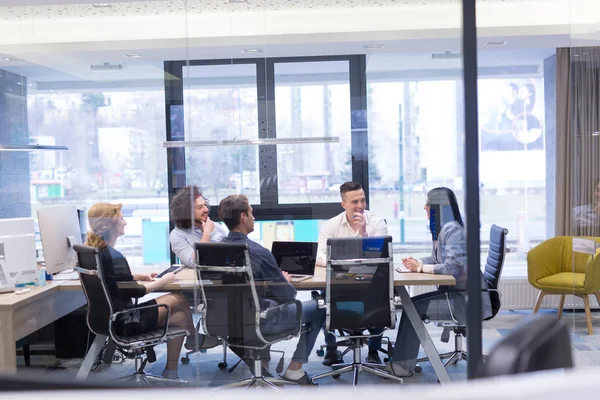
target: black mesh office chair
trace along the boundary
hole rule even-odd
[[[125,383],[133,383],[151,386],[152,383],[186,385],[185,381],[146,374],[144,370],[146,363],[156,361],[156,356],[154,352],[154,346],[164,343],[173,338],[188,335],[187,330],[179,328],[172,328],[166,323],[164,328],[142,333],[134,336],[119,336],[114,329],[114,324],[119,316],[137,312],[142,309],[154,307],[163,307],[167,309],[167,322],[168,320],[169,306],[159,304],[150,306],[134,307],[123,310],[116,310],[107,285],[98,249],[89,246],[79,245],[73,246],[78,258],[78,265],[75,269],[78,273],[87,302],[87,323],[89,328],[95,335],[109,336],[116,345],[117,349],[127,357],[135,360],[135,374],[116,380]]]
[[[313,377],[313,381],[330,376],[337,378],[341,373],[353,372],[353,387],[357,385],[360,372],[367,372],[378,376],[403,382],[402,378],[397,377],[384,371],[385,364],[375,364],[363,363],[361,357],[361,349],[373,335],[364,335],[364,331],[370,328],[394,328],[396,321],[396,310],[394,302],[392,240],[391,236],[376,237],[327,239],[326,298],[326,329],[330,331],[338,330],[352,333],[335,344],[347,347],[353,352],[353,362],[348,364],[333,364],[333,370]]]
[[[488,255],[483,274],[488,286],[488,291],[490,295],[492,307],[492,315],[485,320],[491,319],[499,312],[500,306],[500,293],[498,289],[499,281],[506,253],[506,237],[508,230],[494,224],[490,230],[490,235]],[[438,322],[437,325],[443,327],[442,338],[442,342],[448,342],[450,331],[454,332],[455,336],[455,350],[440,355],[441,360],[447,360],[444,365],[446,366],[453,365],[462,360],[467,360],[467,354],[463,346],[463,340],[466,336],[467,331],[467,327],[455,320],[448,322]],[[427,361],[427,357],[418,360],[418,362]],[[449,306],[452,311],[452,305]]]
[[[485,361],[480,375],[486,377],[509,375],[553,369],[572,368],[573,364],[571,342],[567,324],[553,316],[542,316],[538,315],[521,324],[494,346]]]
[[[196,243],[195,247],[197,268],[201,279],[201,303],[199,310],[202,314],[203,329],[205,334],[218,337],[230,346],[243,350],[243,358],[253,361],[252,377],[223,387],[241,387],[266,386],[275,388],[279,385],[292,383],[286,380],[263,376],[261,361],[261,353],[273,344],[299,336],[301,332],[302,316],[302,302],[296,301],[280,304],[265,299],[266,285],[254,280],[247,244],[231,243]],[[291,317],[283,320],[289,322],[268,325],[266,321],[272,321],[276,315],[285,314]],[[213,285],[205,285],[202,281],[203,273],[210,273]],[[221,281],[215,282],[214,272],[220,273]]]

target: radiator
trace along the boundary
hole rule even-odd
[[[506,310],[533,310],[539,291],[529,284],[526,278],[501,278],[499,290],[501,294],[501,309]],[[560,295],[546,295],[542,303],[541,308],[557,309],[560,299]],[[564,307],[566,309],[572,308],[583,309],[583,299],[573,296],[567,295]],[[411,286],[409,292],[411,296],[413,296],[435,290],[436,286]],[[591,308],[599,308],[594,296],[591,296],[590,301]]]

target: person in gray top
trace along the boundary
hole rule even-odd
[[[198,187],[194,185],[190,185],[180,189],[171,200],[170,213],[170,217],[176,227],[171,232],[169,237],[172,251],[187,268],[195,268],[194,251],[194,243],[199,242],[218,242],[228,235],[228,231],[223,225],[213,222],[209,216],[209,204],[206,198],[203,197]]]
[[[456,285],[452,287],[438,287],[438,290],[416,296],[412,298],[414,304],[422,319],[452,321],[454,316],[460,323],[465,323],[466,317],[466,285],[467,281],[466,260],[466,243],[464,227],[455,194],[448,188],[441,187],[429,191],[424,209],[430,222],[433,243],[432,256],[419,259],[409,257],[402,260],[404,267],[410,271],[418,273],[444,274],[451,275],[456,279]],[[389,371],[397,376],[411,376],[415,368],[420,343],[413,327],[404,312],[400,320],[396,342],[391,362],[387,366]],[[491,300],[487,291],[482,291],[482,320],[491,316]],[[488,288],[482,273],[481,278],[482,288]]]

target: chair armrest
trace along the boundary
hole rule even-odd
[[[259,319],[266,319],[269,315],[269,313],[282,311],[291,306],[295,306],[296,311],[295,320],[295,326],[297,323],[297,328],[294,335],[291,336],[297,336],[301,333],[302,327],[302,317],[303,313],[302,308],[302,302],[297,300],[292,301],[277,305],[264,310],[259,313]],[[271,341],[267,340],[265,336],[261,331],[260,325],[260,321],[256,321],[256,333],[258,337],[263,343],[268,344],[273,344],[280,340]]]
[[[115,338],[115,335],[113,334],[112,323],[117,320],[118,316],[124,314],[147,309],[156,308],[166,308],[167,313],[164,328],[160,337],[160,341],[164,340],[168,331],[170,314],[170,307],[165,304],[153,304],[155,305],[150,305],[134,307],[113,313],[111,316],[109,330],[111,338],[118,344],[122,344],[119,340]]]

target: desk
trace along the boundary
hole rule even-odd
[[[16,341],[40,329],[86,304],[86,300],[82,291],[61,291],[60,288],[64,281],[48,281],[46,286],[32,287],[29,293],[18,295],[11,293],[0,294],[0,372],[5,373],[16,373]]]
[[[455,278],[449,275],[439,275],[409,272],[400,272],[394,271],[394,285],[401,299],[404,311],[407,315],[438,378],[441,383],[451,382],[448,374],[442,363],[438,353],[411,299],[406,287],[412,285],[455,285]],[[177,274],[177,279],[165,287],[164,291],[178,292],[191,291],[198,287],[198,282],[194,270],[186,269]],[[314,290],[325,289],[326,281],[326,269],[317,267],[313,278],[300,282],[292,283],[297,290]],[[80,281],[66,281],[60,287],[60,291],[81,291]],[[92,349],[87,353],[92,353],[90,360],[86,358],[78,376],[84,378],[87,374],[87,365],[91,366],[94,356]],[[98,344],[94,341],[93,348],[100,350],[102,338],[97,338]],[[218,288],[220,283],[216,282],[205,286],[206,288],[213,287]]]

